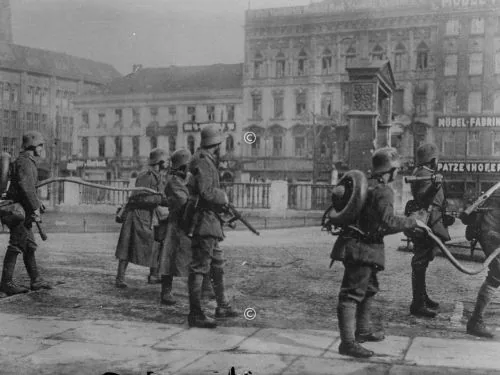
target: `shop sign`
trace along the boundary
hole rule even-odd
[[[461,173],[500,173],[500,162],[438,162],[438,172]]]
[[[236,127],[236,126],[235,122],[223,122],[219,123],[215,122],[188,122],[183,124],[183,131],[186,132],[200,132],[204,127],[212,125],[219,126],[222,128],[223,132],[234,131],[235,131]]]
[[[436,122],[437,120],[437,127],[442,128],[466,128],[489,127],[500,127],[500,116],[496,116],[480,115],[476,116],[470,115],[472,116],[438,116]]]
[[[92,160],[88,159],[90,160],[75,160],[71,162],[68,163],[68,170],[70,170],[69,168],[70,164],[76,166],[76,168],[106,168],[107,164],[105,160]]]
[[[465,9],[467,8],[478,7],[493,6],[500,5],[500,2],[497,0],[442,0],[442,7],[445,8],[460,8]]]

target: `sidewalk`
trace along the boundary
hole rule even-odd
[[[389,336],[384,342],[364,344],[378,354],[368,360],[358,360],[339,355],[337,351],[339,340],[338,333],[333,331],[293,330],[224,327],[213,330],[190,329],[185,325],[174,325],[117,321],[66,321],[53,318],[5,314],[0,314],[0,374],[40,375],[44,374],[101,375],[108,371],[118,374],[147,374],[149,370],[161,375],[174,374],[227,374],[233,365],[239,375],[249,370],[255,375],[288,374],[304,375],[309,374],[454,374],[500,374],[500,341],[445,339],[417,337]]]

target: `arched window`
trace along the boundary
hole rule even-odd
[[[88,137],[82,137],[81,142],[82,142],[81,147],[82,145],[82,157],[86,159],[88,158],[89,152],[89,146]]]
[[[140,154],[140,137],[138,136],[134,136],[132,139],[132,153],[133,157],[138,157]]]
[[[226,139],[226,153],[230,153],[234,151],[234,139],[232,135],[228,135]]]
[[[332,64],[333,60],[331,50],[327,48],[323,51],[322,60],[322,74],[331,74],[333,70],[332,68]]]
[[[122,141],[121,137],[115,137],[115,156],[117,157],[121,157],[122,155]]]
[[[356,48],[352,45],[347,48],[345,55],[346,67],[348,67],[352,65],[355,62],[357,54]]]
[[[276,78],[281,78],[285,76],[286,59],[284,54],[282,53],[284,52],[279,52],[277,56],[276,57]]]
[[[264,60],[262,54],[259,52],[257,52],[254,57],[253,66],[253,78],[261,78],[263,74],[262,73],[264,72],[262,72]]]
[[[99,157],[105,157],[105,137],[99,137],[98,142],[98,153]]]
[[[168,139],[169,145],[169,152],[171,153],[175,152],[176,148],[176,137],[172,135],[170,135]]]
[[[150,139],[150,144],[151,150],[152,150],[158,147],[158,140],[156,136],[151,136]]]
[[[373,49],[371,54],[372,60],[372,61],[377,60],[383,60],[384,58],[384,50],[381,46],[377,44]]]
[[[406,60],[406,56],[407,56],[405,47],[402,43],[398,43],[394,51],[394,71],[396,72],[400,72],[405,71],[407,67]]]
[[[307,65],[308,59],[307,54],[304,50],[300,50],[302,51],[299,54],[297,64],[297,75],[299,76],[303,76],[307,74]]]
[[[192,155],[193,154],[195,153],[195,141],[194,136],[190,135],[189,135],[187,139],[187,146]]]
[[[417,59],[416,68],[419,70],[423,70],[428,68],[429,50],[429,49],[426,43],[422,41],[417,47]]]

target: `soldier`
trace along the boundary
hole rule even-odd
[[[148,193],[134,192],[131,196],[127,205],[129,210],[121,229],[115,255],[119,259],[116,281],[116,287],[126,289],[127,285],[124,281],[125,273],[129,262],[138,265],[150,268],[150,274],[148,277],[148,283],[153,284],[160,282],[158,274],[158,265],[159,245],[154,239],[154,235],[153,226],[158,222],[155,209],[161,204],[166,204],[165,198],[160,195],[153,195]],[[149,158],[149,170],[142,173],[137,177],[135,187],[147,187],[163,193],[165,182],[161,175],[161,171],[168,167],[168,152],[160,148],[157,148],[151,151]]]
[[[190,195],[198,199],[198,207],[193,219],[194,228],[192,242],[192,261],[189,268],[188,286],[189,290],[190,308],[188,319],[189,327],[215,328],[216,324],[214,320],[206,316],[201,307],[202,284],[204,276],[210,273],[217,304],[215,318],[235,317],[239,314],[231,307],[226,298],[224,287],[223,253],[219,246],[219,241],[223,240],[224,236],[220,220],[217,214],[229,202],[226,194],[220,187],[218,170],[217,166],[220,153],[221,136],[218,128],[210,126],[204,128],[201,133],[201,148],[196,153],[190,165],[190,170],[193,176],[189,185]]]
[[[37,195],[36,183],[38,182],[38,172],[36,162],[36,158],[41,156],[44,144],[43,136],[39,132],[31,131],[22,136],[22,150],[18,158],[12,163],[10,171],[10,185],[5,198],[21,204],[25,212],[25,220],[15,223],[4,223],[9,227],[10,233],[9,244],[4,259],[2,276],[0,286],[0,291],[9,296],[28,292],[28,289],[18,285],[12,280],[18,254],[22,254],[25,266],[31,281],[30,290],[52,289],[52,285],[41,278],[36,264],[35,253],[37,246],[32,228],[33,222],[41,222],[41,217],[44,207]]]
[[[337,311],[341,339],[339,354],[362,358],[371,357],[374,353],[359,344],[368,341],[381,341],[385,338],[383,330],[378,331],[373,328],[371,322],[371,311],[374,297],[379,289],[377,273],[385,268],[385,255],[383,238],[385,235],[414,229],[424,223],[418,223],[415,219],[394,215],[394,192],[388,184],[394,180],[400,166],[399,156],[394,148],[383,148],[376,151],[372,157],[372,163],[373,169],[365,203],[361,209],[355,224],[344,229],[337,239],[331,254],[331,259],[343,261],[345,271],[340,290]],[[333,201],[345,202],[343,185],[334,188]]]
[[[474,310],[467,324],[466,330],[468,334],[488,338],[494,338],[493,332],[488,329],[484,323],[484,313],[488,306],[494,298],[497,290],[500,285],[500,260],[497,256],[489,265],[489,270],[486,278],[479,290]],[[479,221],[479,236],[478,240],[485,255],[489,256],[496,248],[500,247],[500,190],[496,190],[487,200],[482,208],[486,209]]]
[[[442,176],[435,173],[437,167],[439,152],[436,146],[431,143],[427,143],[420,146],[417,150],[417,166],[413,173],[414,176],[419,177],[434,176],[431,180],[414,182],[411,186],[412,195],[417,206],[428,210],[429,216],[427,223],[434,233],[445,242],[451,239],[447,229],[443,222],[443,214],[445,210],[446,200],[442,186],[443,180]],[[434,318],[438,312],[434,311],[440,307],[438,303],[428,297],[426,283],[426,271],[430,263],[434,258],[438,250],[437,245],[427,236],[414,239],[414,255],[411,260],[412,274],[412,287],[413,297],[410,309],[411,314],[418,317],[427,317]]]

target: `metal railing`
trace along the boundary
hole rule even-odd
[[[288,208],[298,210],[323,210],[327,209],[331,201],[331,186],[329,185],[294,184],[288,184]]]
[[[237,208],[246,208],[244,209],[260,208],[265,209],[270,208],[270,184],[264,183],[225,183],[220,185],[227,193],[229,201]]]
[[[132,192],[114,191],[110,191],[82,185],[79,185],[80,204],[101,204],[120,205],[126,203],[131,193]],[[128,180],[116,180],[106,181],[100,180],[98,181],[87,181],[89,182],[106,186],[111,186],[121,188],[128,188],[130,183]]]

